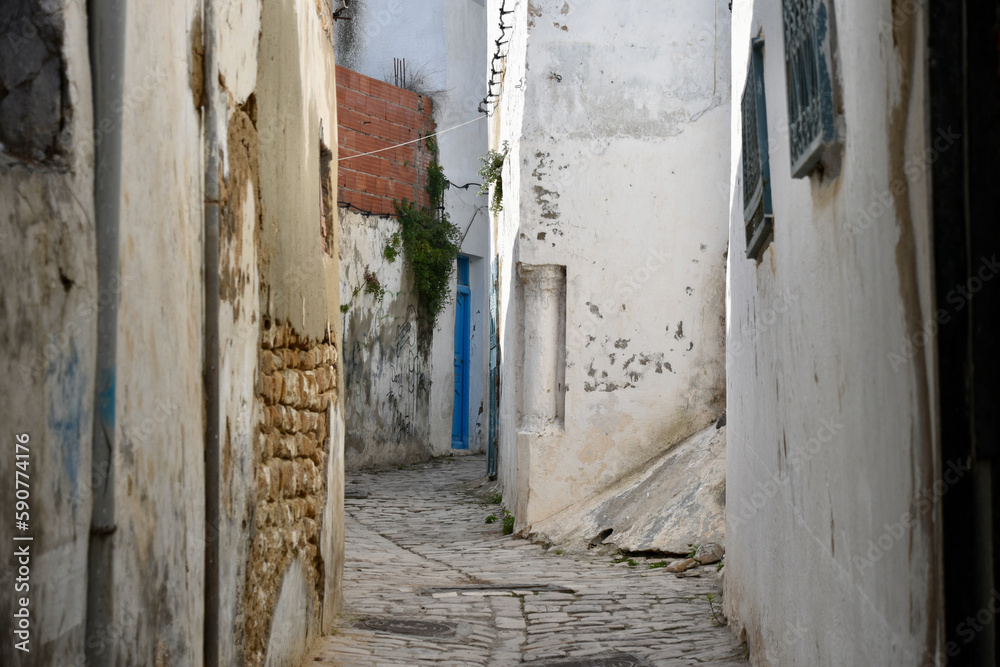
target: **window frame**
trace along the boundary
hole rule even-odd
[[[746,258],[757,259],[771,237],[773,229],[773,215],[769,161],[769,148],[767,124],[767,110],[764,81],[763,60],[764,40],[759,38],[752,38],[746,80],[741,101],[742,133],[742,167],[744,207],[744,225],[746,241]],[[747,105],[753,104],[752,111]]]

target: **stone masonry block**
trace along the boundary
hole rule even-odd
[[[327,392],[332,388],[334,380],[335,371],[325,365],[321,365],[316,368],[314,372],[316,378],[321,392]]]
[[[321,360],[321,351],[317,348],[313,348],[308,350],[300,350],[298,353],[298,367],[303,370],[313,370]]]
[[[303,404],[303,385],[302,376],[300,372],[293,370],[285,370],[275,374],[275,377],[281,377],[283,381],[283,389],[281,395],[281,402],[287,406],[297,407]]]
[[[295,436],[291,434],[282,434],[275,445],[277,445],[274,451],[274,456],[284,459],[291,459],[297,456],[297,448]]]
[[[277,351],[277,352],[281,359],[282,369],[293,369],[298,367],[299,363],[299,357],[297,351],[289,348],[283,348]]]
[[[269,350],[263,350],[261,354],[261,372],[265,374],[270,374],[282,368],[282,360],[280,356]]]
[[[281,445],[282,434],[275,430],[268,434],[265,443],[264,449],[261,455],[261,461],[267,461],[278,455]]]

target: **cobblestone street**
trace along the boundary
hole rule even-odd
[[[440,459],[389,472],[348,474],[346,510],[347,556],[344,579],[344,610],[335,634],[318,640],[305,663],[336,666],[421,665],[482,665],[492,667],[515,664],[585,666],[744,664],[729,630],[715,620],[707,595],[715,595],[714,609],[720,609],[721,581],[715,565],[696,568],[681,577],[650,565],[663,562],[656,558],[619,562],[608,553],[565,554],[502,534],[502,509],[471,494],[487,465],[483,456]],[[494,523],[484,523],[491,512],[500,519]]]

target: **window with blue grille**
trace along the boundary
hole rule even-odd
[[[805,178],[837,143],[833,86],[833,63],[831,53],[831,14],[828,0],[783,0],[783,14],[787,92],[789,117],[789,130],[792,177]]]
[[[770,235],[773,225],[768,148],[766,105],[763,72],[763,40],[754,39],[751,46],[750,60],[741,105],[742,119],[743,195],[747,258],[757,258]]]

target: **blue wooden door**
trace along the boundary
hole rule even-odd
[[[469,262],[467,257],[458,257],[455,330],[454,375],[455,397],[454,396],[452,445],[452,449],[467,449],[469,445],[468,431],[469,417],[469,357],[470,335],[470,313]]]

